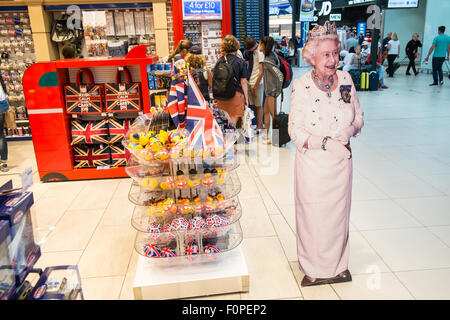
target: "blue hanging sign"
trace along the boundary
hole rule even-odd
[[[183,20],[222,20],[222,0],[183,0]]]
[[[358,23],[357,27],[358,31],[357,30],[357,35],[359,38],[360,32],[362,32],[364,37],[366,36],[366,24],[365,22],[362,22]]]

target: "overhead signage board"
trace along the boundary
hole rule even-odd
[[[388,9],[393,8],[417,8],[419,3],[419,0],[389,0],[388,3]]]
[[[342,20],[342,16],[339,12],[338,14],[330,14],[330,21],[340,21]]]
[[[314,16],[315,0],[301,0],[300,13],[300,21],[312,21],[314,20]]]
[[[211,0],[207,1],[197,0],[183,0],[183,20],[222,20],[222,0]]]

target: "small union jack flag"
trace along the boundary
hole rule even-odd
[[[124,146],[118,145],[110,145],[111,159],[112,168],[113,167],[125,166],[131,155],[128,149],[127,150]]]
[[[80,144],[109,144],[108,135],[108,121],[109,120],[105,119],[100,121],[90,121],[72,120],[71,125],[72,141],[71,145]]]
[[[105,85],[106,112],[131,111],[137,111],[141,110],[140,93],[141,91],[140,87],[140,83],[129,83],[131,84],[121,83],[117,84],[113,83],[109,83]]]
[[[161,257],[161,253],[159,249],[156,246],[147,244],[148,245],[144,245],[143,250],[143,252],[146,257],[159,258]]]
[[[177,78],[171,81],[172,83],[169,91],[167,109],[173,119],[174,123],[177,128],[185,126],[186,116],[186,107],[185,88],[185,84],[183,79]]]
[[[193,150],[204,149],[213,149],[219,147],[224,148],[224,137],[222,132],[207,103],[195,82],[195,81],[190,73],[188,77],[189,84],[188,89],[188,103],[186,115],[186,128],[190,135],[189,138],[188,144]]]
[[[100,146],[91,146],[89,147],[74,147],[73,149],[74,155],[75,169],[84,168],[91,168],[99,166],[106,166],[111,164],[110,159],[110,151],[109,145],[103,148]]]
[[[94,85],[90,86],[86,85],[82,85],[78,86],[74,85],[65,85],[65,100],[67,113],[99,113],[103,112],[103,96],[104,85]]]

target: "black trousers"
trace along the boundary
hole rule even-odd
[[[6,161],[8,158],[8,151],[6,139],[4,133],[4,129],[5,113],[1,114],[0,115],[0,153],[1,159],[2,161]]]
[[[393,77],[394,73],[394,67],[393,69],[394,60],[396,59],[397,55],[390,55],[392,54],[388,55],[387,60],[388,58],[388,70],[387,70],[390,77]]]
[[[410,55],[408,56],[409,62],[406,72],[407,73],[409,73],[410,69],[411,67],[415,75],[416,71],[415,62],[415,57],[414,55]]]

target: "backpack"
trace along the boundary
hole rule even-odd
[[[228,63],[226,55],[219,60],[214,68],[213,73],[213,82],[212,87],[214,99],[221,100],[230,100],[235,96],[238,85],[238,81],[235,76],[232,64],[236,61],[237,57],[229,60],[233,60]]]
[[[283,58],[284,57],[278,56],[279,62],[279,68],[283,76],[284,81],[283,79],[282,89],[288,88],[291,83],[293,78],[293,71],[291,65]]]

